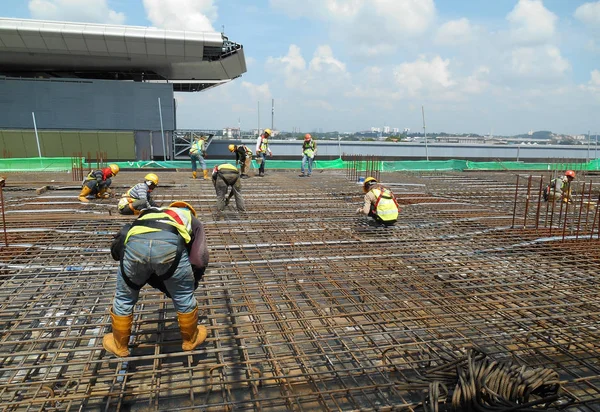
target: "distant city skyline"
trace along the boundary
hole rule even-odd
[[[550,130],[563,134],[593,133],[600,128],[597,114],[600,110],[600,1],[572,0],[515,0],[476,2],[469,0],[401,0],[389,1],[359,0],[348,2],[337,0],[260,0],[251,4],[240,0],[5,0],[0,3],[0,16],[9,17],[136,25],[199,31],[224,31],[230,39],[244,46],[248,72],[231,82],[200,93],[176,93],[178,128],[218,128],[241,124],[243,128],[269,127],[271,123],[271,100],[275,100],[274,127],[287,130],[361,130],[387,126],[422,130],[421,106],[425,107],[428,130],[464,133],[511,135],[531,130]],[[260,121],[257,111],[257,101],[261,106]]]

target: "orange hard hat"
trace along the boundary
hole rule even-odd
[[[572,170],[568,170],[565,172],[565,176],[570,177],[574,179],[576,176],[575,172]]]
[[[306,135],[305,133],[304,140],[310,140],[312,138],[311,134],[307,133]]]
[[[170,204],[169,207],[183,208],[187,208],[191,213],[194,217],[197,217],[197,214],[195,210],[189,203],[181,201],[175,201]]]

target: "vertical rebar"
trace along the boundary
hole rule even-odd
[[[576,232],[576,240],[578,239],[580,230],[581,217],[583,206],[583,193],[585,193],[585,189],[586,185],[584,181],[583,183],[582,190],[582,194],[580,197],[579,215],[578,216]]]
[[[517,202],[518,191],[519,183],[519,176],[517,173],[517,178],[516,182],[514,200],[513,212],[512,223],[511,228],[514,228],[516,212]]]
[[[6,228],[5,213],[3,194],[3,189],[5,185],[5,178],[1,176],[0,181],[0,202],[2,214],[3,228],[4,235],[5,241],[5,246],[8,246],[8,240]]]
[[[523,228],[526,228],[526,224],[529,206],[530,201],[531,187],[532,177],[533,176],[529,175],[528,180],[527,190],[526,199],[525,210],[524,217]]]
[[[543,187],[543,175],[541,175],[540,178],[539,189],[538,194],[537,205],[535,221],[536,221],[535,225],[536,231],[539,227],[539,221],[541,205],[541,199]]]
[[[588,197],[586,207],[585,226],[585,231],[587,234],[588,229],[589,217],[589,213],[591,205],[592,186],[593,184],[591,180],[590,180],[589,184],[588,193]]]
[[[552,195],[551,199],[552,203],[550,218],[550,231],[549,235],[551,236],[552,234],[553,224],[553,220],[554,216],[556,199],[555,200],[556,194],[556,183],[552,184],[552,179],[551,181],[552,191]]]

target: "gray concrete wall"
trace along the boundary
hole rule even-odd
[[[160,97],[164,130],[175,130],[173,91],[171,84],[159,84],[98,80],[57,80],[0,78],[0,129],[33,129],[32,111],[34,112],[38,129],[71,130],[160,130],[160,121],[158,104]]]

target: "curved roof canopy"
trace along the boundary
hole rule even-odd
[[[52,77],[148,81],[173,83],[175,91],[198,91],[231,80],[246,72],[246,64],[242,45],[229,41],[222,33],[168,30],[146,27],[92,24],[0,18],[0,74],[7,76],[26,77]]]

